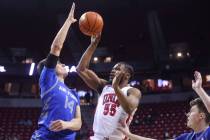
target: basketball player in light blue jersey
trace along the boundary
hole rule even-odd
[[[69,28],[76,20],[74,17],[75,4],[73,3],[69,14],[64,24],[60,30],[57,34],[52,44],[50,52],[46,59],[42,60],[38,65],[38,70],[40,73],[39,85],[40,85],[41,94],[40,94],[43,106],[42,110],[41,115],[38,122],[38,129],[32,134],[31,140],[75,140],[76,131],[80,129],[82,124],[81,120],[80,103],[78,95],[75,91],[70,89],[64,84],[64,80],[68,73],[65,68],[65,65],[60,63],[58,60],[65,39]]]

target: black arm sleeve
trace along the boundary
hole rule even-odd
[[[55,68],[57,64],[59,57],[52,54],[49,54],[46,59],[45,66],[48,68]]]

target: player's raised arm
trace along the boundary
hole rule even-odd
[[[59,56],[63,46],[63,44],[65,40],[69,29],[72,23],[76,22],[77,21],[74,17],[75,3],[73,3],[69,14],[67,19],[66,20],[64,24],[57,34],[51,46],[50,54],[52,54],[56,56]]]
[[[51,46],[50,53],[47,57],[47,58],[41,61],[40,62],[37,67],[39,73],[41,74],[41,72],[44,66],[46,66],[48,68],[55,68],[57,64],[58,58],[62,49],[64,41],[65,41],[67,34],[68,31],[72,23],[76,22],[76,19],[74,17],[75,4],[73,3],[69,14],[65,22],[57,34],[53,41],[53,42]],[[45,84],[46,86],[46,82],[50,87],[57,81],[55,80],[54,80],[50,82],[49,81],[48,79],[51,78],[52,80],[52,76],[49,71],[47,74],[41,75],[40,82],[40,84]]]
[[[82,56],[79,62],[79,63],[76,68],[78,73],[80,76],[89,87],[99,92],[99,88],[100,89],[105,85],[106,81],[102,79],[99,78],[96,74],[96,73],[89,69],[89,67],[90,61],[96,49],[101,37],[101,35],[96,35],[98,36],[92,36],[91,38],[91,42],[90,44]]]
[[[112,82],[112,85],[118,98],[118,100],[120,104],[126,112],[126,113],[131,114],[132,114],[133,111],[138,107],[139,101],[141,97],[141,93],[140,90],[136,89],[137,88],[132,88],[128,89],[128,96],[125,96],[122,92],[122,90],[120,86],[120,82],[121,82],[124,75],[124,73],[122,72],[118,72],[114,78]]]
[[[207,93],[206,93],[202,87],[202,77],[200,73],[201,72],[195,71],[194,74],[194,79],[196,80],[192,80],[192,87],[194,91],[198,94],[204,103],[209,113],[210,113],[210,98]]]

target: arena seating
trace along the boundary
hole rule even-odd
[[[171,138],[180,134],[186,131],[190,131],[186,127],[186,118],[185,114],[188,110],[188,104],[184,102],[176,102],[172,103],[162,103],[146,104],[140,105],[135,115],[130,128],[133,133],[144,136],[158,139],[159,140],[163,140],[165,135]],[[39,117],[40,113],[40,108],[0,108],[0,119],[1,117],[0,126],[0,140],[6,137],[10,136],[14,136],[18,138],[18,140],[28,140],[35,129],[37,129],[37,121]],[[87,138],[93,134],[92,130],[92,126],[94,114],[95,107],[91,106],[82,106],[81,109],[83,121],[83,125],[80,133],[81,135],[79,139],[82,140],[87,140]]]
[[[184,102],[178,102],[174,103],[166,103],[150,104],[140,105],[140,106],[135,115],[130,128],[133,133],[144,136],[158,139],[162,140],[166,137],[172,138],[186,131],[189,131],[186,126],[186,122],[187,118],[185,114],[188,110],[188,104]],[[169,136],[164,136],[167,132]]]
[[[40,112],[40,108],[0,108],[0,115],[1,119],[0,124],[0,139],[5,139],[9,137],[11,138],[15,137],[19,140],[29,140],[31,135],[33,132],[37,127],[37,122]]]

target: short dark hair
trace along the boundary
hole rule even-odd
[[[134,74],[134,68],[129,64],[125,62],[121,62],[117,63],[120,64],[124,65],[126,70],[130,75],[131,76],[130,79],[133,78]]]
[[[209,124],[210,122],[210,114],[207,109],[203,102],[200,98],[197,98],[193,100],[190,102],[190,105],[191,107],[195,105],[198,107],[199,111],[200,112],[204,113],[206,117],[205,121],[207,121],[205,122]]]
[[[46,62],[46,58],[44,59],[43,59],[40,61],[39,62],[37,65],[37,71],[39,75],[41,74],[42,70],[44,67]]]

